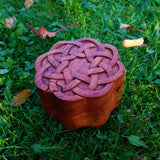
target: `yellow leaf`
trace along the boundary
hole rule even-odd
[[[134,30],[133,26],[128,24],[120,23],[120,29],[133,30]]]
[[[26,102],[27,98],[28,100],[31,95],[32,90],[30,89],[26,89],[24,90],[23,90],[18,93],[12,98],[11,103],[12,106],[18,106]]]
[[[25,0],[24,5],[26,9],[27,9],[31,7],[33,3],[33,0]]]
[[[144,39],[142,38],[138,38],[140,39],[131,40],[127,39],[123,41],[122,46],[127,47],[131,47],[142,46],[144,41]]]
[[[14,28],[15,22],[17,22],[17,19],[15,17],[11,17],[7,19],[5,19],[5,24],[8,29],[10,29]]]

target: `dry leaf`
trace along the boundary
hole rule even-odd
[[[131,47],[142,46],[144,41],[144,39],[142,38],[138,38],[140,39],[131,40],[127,39],[123,41],[122,45],[125,47]]]
[[[16,21],[17,23],[17,19],[15,17],[11,17],[7,19],[5,19],[5,24],[8,29],[10,29],[14,28],[15,24]]]
[[[48,32],[44,27],[40,27],[38,30],[39,34],[43,37],[41,38],[44,39],[47,37],[54,37],[56,34],[56,32]]]
[[[133,30],[134,30],[133,26],[128,24],[120,23],[120,29]]]
[[[31,7],[33,3],[33,0],[25,0],[24,5],[26,9],[27,9]]]
[[[26,100],[29,99],[30,96],[32,91],[31,89],[26,89],[24,90],[23,90],[15,95],[12,99],[11,101],[11,105],[14,106],[18,106],[24,103],[25,103]]]
[[[74,26],[72,25],[76,25],[79,23],[77,22],[75,23],[70,25],[62,28],[54,32],[48,32],[44,27],[40,27],[38,30],[38,31],[34,29],[32,23],[25,23],[30,26],[29,27],[33,32],[35,35],[43,39],[47,38],[48,37],[54,37],[56,34],[57,33],[65,29]]]
[[[42,38],[42,36],[38,31],[34,29],[32,23],[27,23],[25,24],[29,25],[29,27],[35,35]]]
[[[137,29],[133,29],[135,28],[133,26],[128,24],[120,23],[120,29],[133,30],[136,30],[140,32],[145,33],[145,31]]]

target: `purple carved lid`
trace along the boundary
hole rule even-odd
[[[63,100],[72,101],[82,99],[82,98],[97,97],[101,96],[105,94],[110,90],[112,86],[114,81],[120,77],[125,71],[125,67],[118,59],[118,51],[114,46],[106,44],[102,44],[98,41],[94,39],[90,38],[84,38],[74,41],[61,41],[57,43],[46,53],[37,58],[35,65],[36,74],[35,81],[36,86],[42,90],[52,93],[57,97]]]

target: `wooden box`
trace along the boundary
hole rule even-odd
[[[37,58],[35,62],[35,69],[36,71],[35,82],[37,89],[39,95],[44,109],[48,116],[51,116],[53,120],[60,122],[66,129],[72,130],[77,129],[83,127],[98,127],[103,125],[108,119],[111,112],[119,105],[123,88],[125,75],[125,68],[123,64],[118,60],[118,51],[114,46],[106,44],[102,44],[96,40],[91,38],[84,38],[74,41],[61,41],[57,43],[46,53]]]

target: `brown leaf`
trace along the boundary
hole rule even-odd
[[[56,34],[56,32],[49,32],[43,27],[41,27],[38,29],[38,33],[42,36],[42,39],[45,39],[47,37],[54,37]]]
[[[142,46],[144,41],[144,39],[142,38],[138,38],[140,39],[131,40],[127,39],[123,41],[122,46],[127,47],[131,47]]]
[[[27,9],[31,7],[33,3],[33,0],[25,0],[24,5],[26,9]]]
[[[42,38],[42,36],[38,31],[34,29],[32,23],[25,23],[30,26],[29,27],[35,35],[41,38]]]
[[[134,30],[133,26],[128,24],[120,23],[120,29],[133,30]]]
[[[54,32],[50,32],[45,29],[44,27],[40,27],[38,30],[38,31],[34,29],[32,23],[25,23],[30,26],[29,27],[33,32],[35,35],[43,39],[48,38],[46,37],[51,37],[49,38],[54,37],[55,37],[56,33],[57,33],[65,29],[74,26],[72,25],[76,25],[79,23],[77,22],[75,23],[70,25],[62,28]]]
[[[12,106],[18,106],[26,102],[27,98],[28,100],[31,95],[32,90],[30,89],[26,89],[24,90],[23,90],[18,93],[12,98],[11,103]]]
[[[17,19],[15,17],[11,17],[7,19],[5,19],[5,24],[8,29],[13,29],[15,25],[15,22],[17,22]]]

